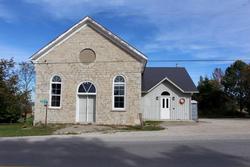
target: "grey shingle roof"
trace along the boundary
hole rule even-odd
[[[181,67],[146,67],[142,77],[142,91],[146,92],[156,85],[164,79],[166,78],[168,79],[185,92],[196,92],[198,91],[196,87],[188,73],[185,68]]]

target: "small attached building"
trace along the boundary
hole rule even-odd
[[[144,120],[192,120],[192,112],[191,97],[193,93],[198,93],[197,89],[189,75],[185,69],[180,67],[146,67],[143,73],[142,78],[142,112]]]

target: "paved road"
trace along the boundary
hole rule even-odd
[[[155,167],[250,167],[250,139],[229,139],[223,140],[219,139],[215,140],[187,140],[169,141],[160,140],[156,141],[147,139],[148,140],[136,140],[134,141],[123,139],[109,141],[98,138],[73,136],[71,137],[43,137],[36,139],[31,138],[15,139],[0,139],[0,166],[51,166],[56,167],[81,166],[92,167],[90,166],[113,167],[132,167],[139,166],[146,167],[150,166]]]

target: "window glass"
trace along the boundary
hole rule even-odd
[[[115,97],[115,106],[113,107],[118,108],[124,108],[124,97]]]
[[[85,90],[83,86],[84,85],[80,85],[78,91],[80,93],[85,92]]]
[[[124,78],[122,76],[118,76],[115,78],[115,82],[125,82]]]
[[[114,88],[114,95],[124,95],[124,85],[115,85]]]
[[[53,84],[52,82],[52,94],[55,94],[60,95],[61,93],[61,84]]]
[[[61,78],[58,76],[54,76],[52,80],[52,82],[61,82]]]
[[[169,108],[169,99],[166,99],[166,108]]]
[[[52,96],[51,102],[51,106],[58,107],[60,106],[60,96]]]
[[[79,86],[78,93],[96,93],[96,89],[94,85],[90,82],[85,82],[83,83]]]
[[[164,92],[163,91],[161,95],[164,95],[169,96],[171,94],[169,92],[165,91]]]

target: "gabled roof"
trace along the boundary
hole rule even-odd
[[[62,42],[67,39],[74,34],[79,31],[84,27],[87,25],[89,26],[108,39],[119,47],[127,52],[131,55],[138,60],[139,60],[145,64],[146,64],[147,60],[147,57],[142,53],[122,39],[115,35],[111,32],[95,21],[91,18],[87,16],[79,22],[62,34],[49,43],[44,47],[30,57],[30,60],[33,61],[38,61],[40,57],[41,57],[47,53],[57,45],[58,45]]]
[[[149,92],[161,83],[167,80],[183,93],[198,93],[198,91],[196,87],[191,78],[187,72],[185,68],[181,67],[146,67],[143,74],[142,79],[142,91],[145,93]]]

